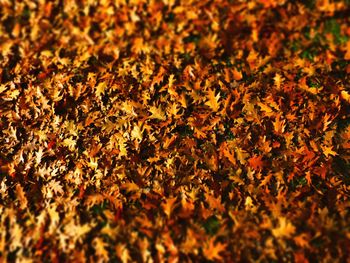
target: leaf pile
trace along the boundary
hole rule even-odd
[[[253,1],[199,0],[7,1],[0,2],[0,261],[107,262],[208,262],[212,261],[265,262],[345,262],[350,254],[350,32],[349,1],[287,1],[259,0]]]

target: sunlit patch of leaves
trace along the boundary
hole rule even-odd
[[[350,56],[349,1],[278,1],[268,0],[246,1],[105,1],[95,2],[63,1],[16,2],[4,0],[0,9],[0,261],[78,262],[82,261],[115,262],[232,262],[345,262],[349,254],[350,128]]]

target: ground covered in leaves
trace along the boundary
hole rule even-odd
[[[243,262],[345,262],[350,254],[350,62],[350,34],[349,1],[275,1],[271,0],[241,1],[166,0],[70,1],[4,1],[0,2],[0,249],[0,261],[82,262],[86,261],[141,262],[201,262],[220,261]]]

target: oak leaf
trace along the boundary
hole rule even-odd
[[[272,229],[272,234],[277,238],[284,238],[284,237],[288,238],[292,236],[295,232],[296,228],[295,227],[287,218],[283,217],[279,217],[278,220],[278,227]]]
[[[255,170],[259,170],[263,168],[264,164],[263,159],[262,161],[263,156],[256,156],[256,155],[252,157],[248,160],[249,165]]]
[[[151,113],[151,114],[150,118],[153,119],[158,119],[163,121],[167,119],[166,118],[165,114],[161,108],[159,107],[151,106],[149,110]]]
[[[207,95],[208,101],[204,104],[210,107],[214,112],[218,111],[221,103],[219,101],[220,97],[220,93],[219,92],[216,96],[215,94],[215,90],[211,89],[209,89]]]
[[[216,245],[215,242],[215,238],[211,238],[207,244],[203,249],[203,253],[206,258],[210,260],[221,260],[223,259],[222,255],[219,254],[223,252],[226,250],[227,244],[224,244],[220,242],[216,242]]]

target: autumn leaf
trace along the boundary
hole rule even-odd
[[[211,238],[207,244],[203,249],[203,253],[206,258],[210,260],[221,260],[223,259],[222,255],[219,254],[223,252],[226,250],[227,244],[224,244],[220,242],[215,242],[215,238]]]
[[[249,155],[247,152],[239,147],[235,147],[235,151],[237,155],[237,158],[241,164],[244,164],[242,165],[246,164],[246,160]]]
[[[103,240],[102,238],[95,238],[93,241],[93,245],[95,249],[96,253],[97,256],[103,258],[104,260],[108,260],[109,258],[108,252],[106,248],[107,246],[107,245]]]
[[[227,145],[228,144],[224,143],[221,148],[224,156],[234,165],[236,165],[236,160],[233,153],[229,150]]]
[[[258,105],[264,113],[264,115],[265,115],[269,117],[273,116],[273,114],[274,116],[273,109],[267,105],[260,102],[258,102]]]
[[[138,140],[138,142],[141,142],[143,137],[142,132],[143,132],[140,127],[141,126],[135,125],[132,131],[131,132],[131,138],[134,139]]]
[[[219,92],[216,96],[215,94],[215,90],[211,89],[209,89],[207,95],[208,101],[204,104],[210,107],[214,112],[218,111],[221,103],[219,101],[220,97],[220,93]]]
[[[255,156],[257,155],[254,156],[250,158],[249,158],[248,162],[251,167],[255,170],[261,170],[263,168],[264,164],[263,159],[262,161],[263,156]]]
[[[328,158],[330,156],[336,156],[337,154],[336,152],[331,149],[334,147],[330,146],[325,146],[327,145],[323,146],[321,144],[322,151],[323,149],[323,154]]]
[[[120,258],[123,263],[130,262],[130,258],[131,259],[129,251],[125,244],[118,244],[116,247],[116,255]]]
[[[350,96],[349,92],[348,92],[344,90],[342,90],[341,93],[341,98],[343,99],[349,103],[350,103]],[[350,51],[348,49],[348,51],[350,55]]]
[[[280,134],[284,133],[286,125],[285,122],[285,120],[281,120],[281,116],[278,114],[276,117],[276,118],[273,124],[274,125],[274,129],[276,133]]]
[[[63,140],[62,145],[67,146],[70,151],[74,151],[75,150],[76,142],[73,138],[72,136]]]
[[[306,233],[303,233],[299,235],[294,237],[294,242],[295,242],[297,246],[304,248],[310,248],[310,243],[309,245],[310,239]]]
[[[151,113],[151,114],[150,118],[153,119],[158,119],[163,121],[167,119],[166,118],[165,114],[160,107],[151,106],[149,110]]]
[[[311,176],[311,172],[309,171],[307,172],[306,173],[305,178],[309,186],[311,185],[312,181]]]
[[[107,84],[105,82],[101,82],[96,86],[95,91],[95,93],[97,97],[100,97],[104,92],[105,94],[106,87],[107,89]]]
[[[164,212],[169,218],[171,215],[171,214],[175,207],[176,206],[175,203],[177,200],[177,198],[175,197],[171,198],[167,198],[165,202],[165,203],[162,204],[163,210],[164,208]]]
[[[239,71],[235,69],[232,70],[233,78],[235,80],[241,80],[243,77],[242,72]]]
[[[63,192],[63,188],[62,185],[58,182],[60,181],[52,180],[48,185],[48,194],[52,196],[52,191],[55,195],[59,194],[63,194],[64,190]]]
[[[274,83],[277,89],[279,90],[284,79],[279,73],[276,73],[273,79],[274,81]]]
[[[22,186],[19,184],[17,184],[16,187],[16,191],[20,204],[21,209],[25,209],[27,207],[28,201],[25,195],[25,193]]]
[[[283,217],[279,217],[278,220],[278,225],[276,228],[272,229],[272,234],[277,238],[288,238],[292,236],[295,232],[296,228],[295,227],[287,218]]]

